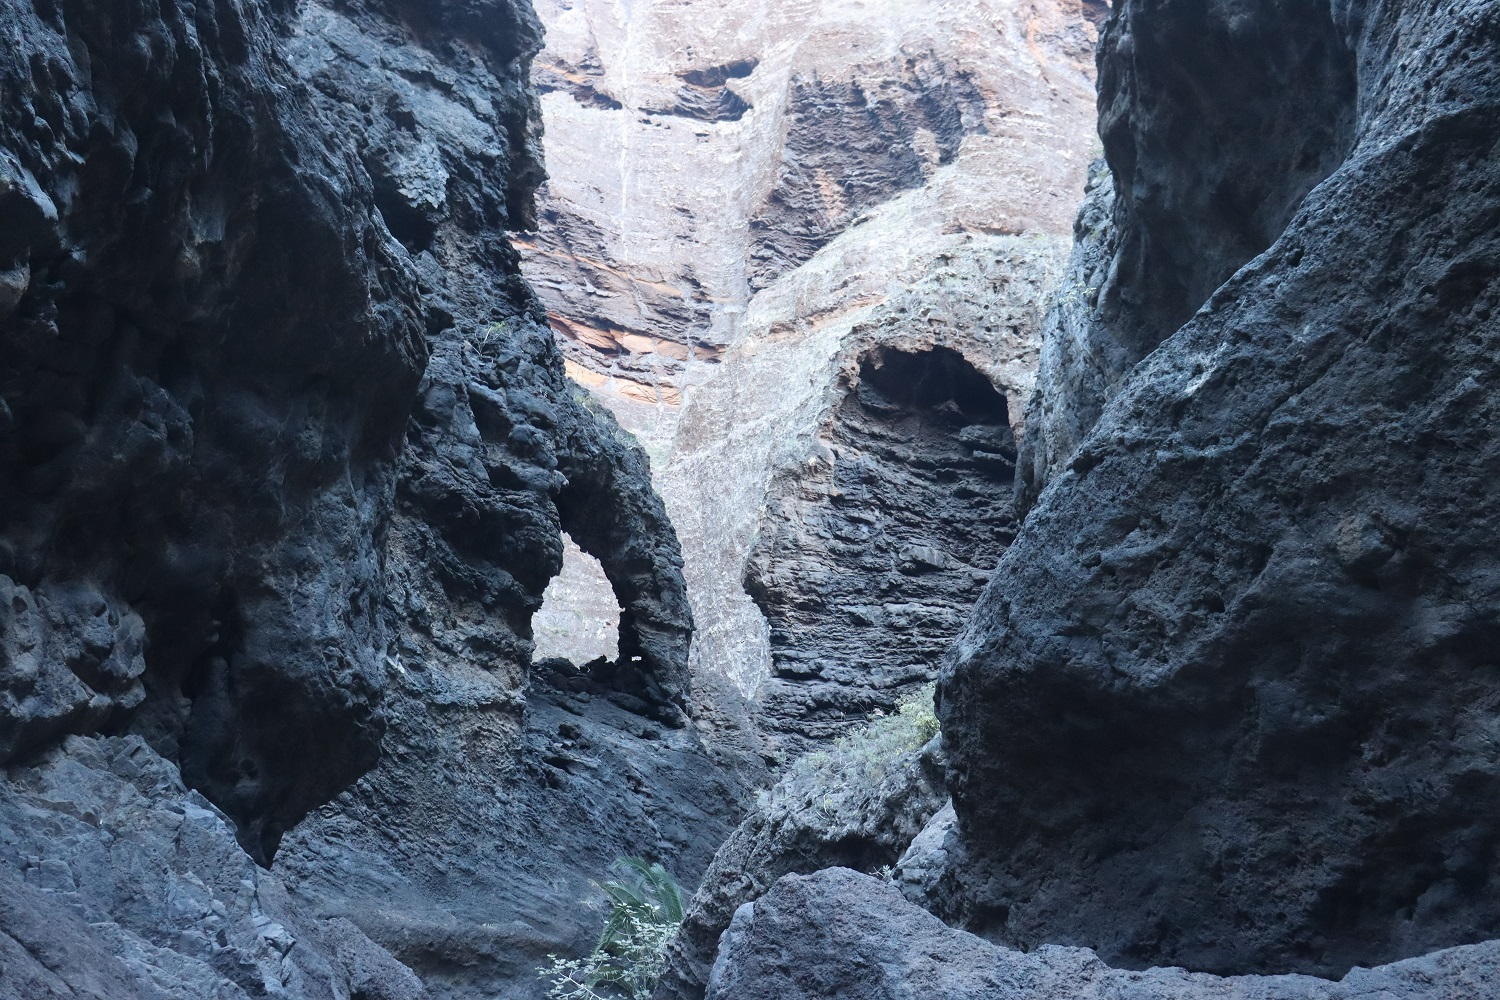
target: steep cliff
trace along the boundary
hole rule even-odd
[[[505,232],[531,223],[539,118],[528,74],[540,30],[526,3],[375,0],[106,5],[10,0],[0,6],[5,102],[0,117],[0,591],[0,754],[16,792],[0,822],[0,861],[29,904],[5,908],[3,946],[35,960],[23,979],[5,976],[5,995],[418,996],[422,984],[333,910],[382,929],[350,868],[378,874],[410,852],[457,870],[470,863],[449,822],[470,799],[443,790],[505,785],[520,799],[580,770],[581,791],[623,842],[598,851],[646,850],[729,807],[738,793],[697,764],[684,791],[667,773],[701,750],[684,721],[689,615],[677,540],[650,486],[646,456],[570,384]],[[562,528],[599,558],[624,603],[617,663],[533,670],[530,618],[562,560]],[[611,766],[631,770],[634,746],[661,747],[653,784],[674,806],[647,818],[627,774],[598,777],[553,744],[586,745],[596,718],[624,741]],[[517,836],[508,848],[515,865],[567,867],[577,888],[587,879],[571,844]],[[445,914],[443,893],[426,886],[423,914]],[[238,861],[230,835],[275,876]],[[485,919],[520,920],[498,896]],[[351,820],[364,838],[331,839]],[[583,702],[580,724],[556,717]],[[282,850],[286,831],[319,809]]]
[[[1245,4],[1125,0],[1104,31],[1100,56],[1101,127],[1113,181],[1085,211],[1074,282],[1085,306],[1058,308],[1032,426],[1035,482],[1046,484],[946,665],[940,696],[963,863],[935,884],[928,903],[989,937],[1028,948],[1049,942],[1088,945],[1112,964],[1325,975],[1500,935],[1494,881],[1500,766],[1494,735],[1496,621],[1493,482],[1500,460],[1488,423],[1500,393],[1494,361],[1500,322],[1500,10],[1488,2]]]
[[[1075,0],[545,4],[555,35],[532,78],[541,25],[524,0],[0,0],[0,767],[0,998],[538,997],[543,956],[586,950],[602,922],[590,884],[618,855],[646,854],[698,882],[661,996],[763,996],[1478,997],[1496,992],[1497,623],[1494,414],[1500,297],[1500,11],[1488,0],[1281,2],[1120,0],[1103,31],[1098,67],[1104,166],[1086,171],[1090,52],[1103,5]],[[839,736],[930,680],[953,635],[939,688],[943,733],[853,751]],[[613,655],[581,664],[535,642],[603,605]],[[557,170],[533,238],[540,105],[553,113]],[[838,752],[808,758],[734,827],[768,768],[815,744]],[[1089,172],[1070,262],[1063,236]]]
[[[1500,329],[1500,12],[1486,2],[1246,4],[1121,0],[1102,35],[1099,108],[1108,168],[1092,172],[1068,272],[1050,310],[1022,446],[1018,496],[1025,519],[947,660],[938,692],[954,805],[935,814],[890,874],[894,887],[838,869],[787,878],[739,910],[720,944],[707,995],[722,998],[953,995],[985,997],[1478,997],[1495,993],[1500,915],[1493,903],[1496,797],[1494,520],[1486,491],[1500,464],[1487,424],[1498,393],[1493,358]]]
[[[427,352],[416,275],[387,234],[354,151],[325,141],[308,100],[274,50],[285,6],[106,9],[6,3],[4,143],[6,260],[4,417],[5,747],[7,760],[49,744],[64,732],[135,723],[238,823],[247,846],[266,859],[281,831],[373,763],[381,734],[377,708],[386,635],[378,609],[384,586],[377,539],[388,520],[396,457]]]

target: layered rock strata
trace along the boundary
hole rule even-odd
[[[813,551],[826,509],[807,493],[847,422],[844,404],[871,352],[951,350],[991,381],[1015,430],[1029,394],[1045,293],[1058,273],[1091,146],[1093,24],[1103,5],[1077,2],[815,3],[760,1],[733,5],[541,3],[549,46],[538,59],[551,179],[541,195],[542,231],[521,251],[574,375],[640,436],[653,456],[658,485],[684,540],[685,573],[699,628],[692,657],[696,698],[726,727],[754,720],[773,729],[773,751],[791,754],[894,700],[934,671],[924,654],[942,646],[959,625],[952,611],[1003,548],[1003,532],[991,532],[958,552],[944,538],[965,530],[959,521],[895,547],[878,571],[907,581],[880,599],[878,615],[911,619],[922,645],[882,659],[837,601],[850,568]],[[565,567],[549,628],[572,617],[571,608],[608,604],[597,579]],[[821,678],[801,676],[824,648],[801,643],[813,632],[849,632],[844,661]],[[903,547],[928,550],[944,571],[901,574]],[[890,468],[923,466],[916,439],[886,446]],[[755,549],[754,589],[773,606],[770,623],[744,589]],[[960,501],[948,492],[938,507],[951,512]]]
[[[1494,732],[1497,599],[1489,487],[1500,461],[1487,421],[1500,394],[1493,361],[1500,329],[1500,10],[1490,3],[1267,5],[1124,1],[1105,30],[1100,55],[1102,128],[1114,182],[1114,205],[1086,210],[1082,289],[1094,261],[1107,261],[1096,306],[1068,314],[1048,355],[1032,433],[1049,451],[1034,467],[1047,482],[945,667],[940,702],[964,865],[931,905],[987,936],[1029,949],[1049,942],[1088,946],[1113,965],[1173,964],[1222,973],[1295,971],[1323,975],[1500,936],[1493,858],[1500,775]]]
[[[773,479],[744,584],[768,622],[773,675],[756,714],[762,730],[783,735],[791,746],[827,738],[873,712],[890,710],[901,695],[928,681],[1015,530],[1011,492],[1016,454],[1006,401],[987,378],[951,348],[937,347],[917,353],[878,347],[863,356],[805,463]]]

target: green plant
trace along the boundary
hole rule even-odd
[[[838,770],[847,773],[853,771],[866,781],[875,782],[938,734],[939,728],[934,706],[934,685],[928,685],[899,702],[894,713],[876,713],[863,728],[836,741],[830,753],[813,753],[798,764],[812,771]]]
[[[509,335],[512,325],[510,320],[489,323],[484,329],[481,335],[476,339],[481,349],[488,347],[492,340],[498,337],[503,338]]]
[[[648,1000],[666,966],[666,948],[683,920],[685,905],[682,889],[665,867],[638,857],[619,858],[611,868],[622,877],[594,884],[607,900],[610,909],[603,931],[591,954],[581,959],[564,959],[549,954],[550,965],[539,971],[539,976],[552,982],[547,995],[556,1000]]]
[[[933,700],[935,685],[929,684],[898,702],[895,713],[875,713],[864,726],[836,740],[826,749],[808,753],[794,761],[778,784],[757,794],[757,807],[763,812],[794,812],[801,809],[812,809],[827,819],[839,814],[851,800],[871,795],[913,763],[917,753],[940,731]]]

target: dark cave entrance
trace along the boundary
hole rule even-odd
[[[1013,495],[1016,452],[1006,399],[985,376],[957,352],[941,346],[915,352],[882,346],[866,353],[820,433],[816,454],[792,473],[775,479],[744,583],[769,623],[773,678],[761,709],[761,723],[797,750],[834,736],[876,711],[886,711],[935,677],[938,662],[1016,530]]]

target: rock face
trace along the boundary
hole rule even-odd
[[[1298,975],[1219,977],[1172,968],[1135,972],[1110,968],[1090,950],[1046,945],[1026,954],[995,946],[973,935],[949,927],[925,911],[906,902],[888,885],[845,869],[829,869],[810,876],[787,876],[763,897],[740,908],[725,938],[708,991],[709,1000],[819,1000],[857,996],[866,1000],[904,1000],[915,997],[961,997],[973,1000],[1426,1000],[1493,995],[1500,987],[1500,942],[1460,947],[1377,968],[1352,970],[1338,982]]]
[[[552,334],[528,312],[508,317],[494,302],[500,293],[532,309],[507,242],[497,228],[501,194],[473,158],[504,129],[488,103],[495,84],[437,41],[417,33],[395,40],[385,22],[353,12],[306,8],[287,49],[293,64],[327,102],[322,112],[371,149],[405,141],[469,163],[447,167],[446,206],[432,218],[430,294],[455,320],[437,337],[402,456],[387,558],[395,636],[388,665],[386,750],[378,767],[294,832],[277,865],[318,900],[322,912],[348,917],[419,973],[435,996],[540,996],[545,987],[533,974],[548,953],[586,952],[601,923],[591,884],[620,855],[645,854],[667,860],[690,883],[731,828],[744,793],[738,759],[710,751],[684,722],[690,626],[677,540],[651,487],[647,458],[611,417],[564,377]],[[533,666],[530,620],[562,558],[562,530],[597,560],[620,606],[617,661],[579,666],[555,660]],[[381,110],[395,100],[413,108],[417,123],[386,138]]]
[[[492,170],[515,129],[531,126],[524,67],[512,68],[517,78],[496,76],[492,64],[469,54],[462,15],[407,21],[394,37],[384,16],[352,6],[326,8],[305,6],[285,46],[288,61],[318,96],[319,111],[376,160],[402,201],[427,302],[442,319],[415,405],[402,462],[392,543],[392,573],[401,581],[402,654],[468,659],[489,669],[523,667],[530,654],[529,621],[562,556],[560,526],[599,561],[623,602],[618,675],[639,695],[671,716],[685,696],[688,637],[692,625],[681,578],[679,546],[650,487],[648,461],[606,414],[586,401],[561,374],[552,340],[539,328],[506,233],[512,192]],[[538,27],[527,10],[497,11],[490,29],[510,33],[500,56],[517,59],[535,49]]]
[[[771,789],[719,848],[691,900],[681,930],[669,949],[667,968],[655,994],[656,1000],[701,1000],[721,938],[739,906],[762,895],[783,875],[840,867],[870,872],[892,865],[946,800],[941,741],[934,738],[924,746],[892,752],[890,748],[858,743],[803,758]]]
[[[1356,68],[1335,19],[1318,5],[1280,5],[1256,18],[1211,8],[1174,19],[1124,5],[1110,46],[1129,48],[1128,59],[1101,58],[1099,130],[1114,178],[1096,185],[1095,204],[1081,215],[1070,284],[1076,294],[1060,296],[1049,323],[1047,372],[1034,405],[1028,450],[1037,456],[1031,497],[1070,456],[1099,415],[1119,378],[1185,322],[1229,276],[1276,241],[1307,192],[1331,173],[1349,154],[1356,132]],[[1146,112],[1141,107],[1165,91],[1174,99]],[[1115,203],[1111,195],[1115,185],[1129,195]]]
[[[843,399],[818,436],[818,449],[805,465],[772,482],[762,530],[751,555],[745,586],[769,623],[773,678],[756,713],[764,731],[808,739],[828,738],[876,710],[889,710],[900,695],[928,681],[1015,530],[1011,497],[1015,457],[1014,439],[1005,400],[986,377],[950,348],[938,347],[917,353],[878,347],[864,355]]]
[[[666,860],[686,885],[693,885],[733,826],[747,792],[736,775],[754,773],[731,755],[709,750],[691,728],[672,729],[619,705],[605,687],[573,683],[586,679],[539,677],[527,694],[524,719],[516,697],[480,671],[433,664],[410,672],[390,693],[389,754],[373,772],[290,834],[276,864],[283,877],[318,899],[319,914],[347,918],[421,976],[433,997],[461,1000],[477,996],[541,999],[547,985],[535,975],[549,954],[586,955],[606,918],[591,880],[603,878],[617,857],[643,854]]]
[[[257,867],[236,842],[233,825],[200,795],[183,787],[178,771],[136,736],[99,739],[73,736],[41,756],[32,766],[12,769],[0,784],[0,950],[0,996],[22,1000],[86,997],[92,1000],[173,1000],[177,998],[287,996],[323,1000],[367,997],[373,1000],[417,1000],[428,996],[416,976],[342,919],[311,916],[278,877]]]
[[[574,375],[641,438],[654,459],[657,484],[684,541],[685,574],[698,627],[691,659],[695,699],[724,731],[737,726],[770,732],[773,751],[789,754],[832,735],[933,676],[929,654],[959,627],[954,611],[1004,548],[1003,526],[954,549],[972,519],[905,527],[870,571],[896,585],[856,602],[883,622],[909,622],[913,643],[885,654],[868,640],[883,624],[859,623],[839,604],[850,587],[846,517],[885,519],[873,492],[833,510],[826,491],[881,451],[880,465],[908,483],[922,476],[933,434],[876,433],[853,394],[885,352],[958,355],[992,384],[1014,432],[1029,396],[1045,295],[1061,271],[1068,228],[1091,153],[1093,25],[1104,5],[1072,0],[842,3],[831,0],[612,3],[543,1],[549,46],[537,59],[550,179],[540,195],[541,232],[521,253]],[[547,626],[608,602],[599,582],[565,567]],[[956,515],[969,488],[956,481],[938,495],[919,487],[898,502]],[[808,676],[830,644],[806,643],[811,635],[848,637],[839,662]],[[1007,506],[1000,470],[983,495]],[[954,463],[969,461],[963,443],[941,444]],[[922,550],[937,569],[920,569],[904,550]]]
[[[377,541],[389,513],[395,458],[426,355],[416,273],[382,226],[369,184],[351,149],[325,141],[305,94],[273,51],[285,4],[146,6],[107,10],[13,0],[3,6],[5,107],[0,172],[5,364],[0,455],[5,606],[3,744],[8,760],[68,733],[135,720],[236,823],[248,847],[266,859],[279,833],[374,762],[381,732],[377,708],[386,633],[377,609],[383,585]]]
[[[956,646],[939,691],[958,825],[967,855],[962,894],[933,904],[986,936],[1031,949],[1046,942],[1089,945],[1110,963],[1230,972],[1296,971],[1326,975],[1499,935],[1492,817],[1500,813],[1500,752],[1494,739],[1500,604],[1491,540],[1500,528],[1486,497],[1500,460],[1488,423],[1500,397],[1493,360],[1500,338],[1500,10],[1490,3],[1259,5],[1125,0],[1105,30],[1100,56],[1102,125],[1115,191],[1109,234],[1095,232],[1106,203],[1086,209],[1078,288],[1095,287],[1094,266],[1107,260],[1096,306],[1063,314],[1063,345],[1048,354],[1034,433],[1046,443],[1038,478],[1049,480]]]
[[[574,900],[616,853],[679,852],[701,870],[708,851],[693,838],[725,834],[739,791],[684,724],[690,620],[676,536],[650,486],[647,456],[570,382],[506,234],[531,222],[539,120],[528,76],[540,29],[527,3],[508,0],[271,0],[118,5],[9,0],[0,4],[0,82],[0,347],[0,757],[18,797],[0,822],[6,880],[24,899],[4,909],[10,955],[0,995],[217,996],[415,997],[417,981],[338,913],[351,916],[414,956],[419,935],[376,905],[399,897],[441,941],[455,908],[431,874],[471,869],[496,849],[496,801],[510,811],[509,861],[549,886],[548,899],[495,897],[486,918],[497,925],[558,908],[565,929],[537,941],[574,943],[593,919]],[[563,530],[599,560],[622,605],[616,661],[533,669],[530,618],[561,562]],[[535,830],[564,811],[547,788],[586,802],[578,837],[611,828],[591,854]],[[476,980],[496,973],[463,940],[447,953]],[[229,845],[231,831],[253,859],[297,876],[292,894]],[[130,873],[116,884],[96,878],[104,856]],[[97,746],[67,735],[130,733]]]

